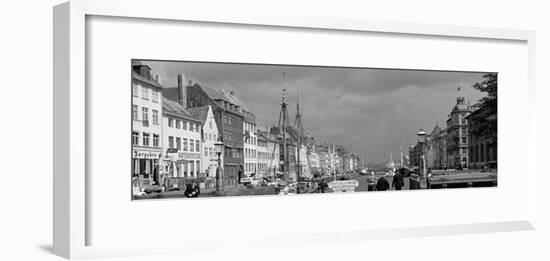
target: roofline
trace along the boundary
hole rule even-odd
[[[145,83],[154,87],[161,90],[164,89],[160,84],[148,79],[147,79],[144,77],[135,72],[132,72],[132,79],[134,79],[143,83]]]
[[[179,118],[198,122],[202,124],[202,121],[199,120],[192,117],[185,116],[178,113],[170,112],[172,111],[167,111],[163,109],[163,115],[169,115],[175,117],[179,117]]]

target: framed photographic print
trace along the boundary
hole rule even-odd
[[[73,1],[54,7],[54,253],[67,258],[142,254],[270,244],[319,243],[329,240],[359,240],[533,229],[536,169],[534,162],[534,32],[528,31],[349,20],[345,18],[322,18],[240,13],[216,14],[192,5],[161,1],[151,10],[149,1],[113,4]]]

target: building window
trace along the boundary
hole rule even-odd
[[[174,138],[173,136],[169,136],[168,138],[169,144],[169,148],[172,149],[174,148]]]
[[[199,126],[201,125],[197,124],[196,127],[196,129],[195,129],[197,133],[200,133],[200,129]]]
[[[204,151],[204,156],[207,157],[209,152],[209,148],[205,148]]]
[[[185,163],[183,164],[184,168],[184,177],[188,177],[188,163]]]
[[[168,120],[168,126],[169,128],[173,128],[173,119],[169,117],[167,118]]]
[[[160,102],[159,101],[159,92],[154,90],[152,90],[152,101],[156,103]]]
[[[194,142],[196,142],[192,139],[190,139],[189,151],[192,152],[194,151]]]
[[[146,133],[143,133],[143,146],[149,146],[149,142],[150,134]]]
[[[136,105],[132,105],[132,119],[134,120],[138,120],[138,106]]]
[[[147,100],[149,100],[149,89],[145,87],[142,87],[142,99]]]
[[[157,124],[159,124],[158,117],[158,110],[152,110],[152,118],[153,124],[159,125]]]
[[[147,125],[148,123],[148,108],[144,107],[142,107],[142,119],[144,126],[149,126]]]
[[[188,142],[187,138],[183,138],[183,151],[188,151]]]
[[[176,126],[177,127],[175,128],[180,129],[180,122],[181,124],[180,120],[175,119],[177,120],[175,120]]]
[[[196,163],[197,169],[197,175],[199,175],[201,170],[200,160],[199,159]]]
[[[198,140],[196,142],[196,150],[195,148],[196,152],[200,152],[200,144]]]
[[[134,97],[138,97],[138,88],[137,84],[133,83],[132,86],[132,94]]]
[[[137,132],[132,132],[132,144],[137,146],[138,144],[139,146],[139,133]]]
[[[188,129],[187,124],[188,124],[187,121],[182,121],[182,124],[183,130],[187,130]]]
[[[212,121],[210,121],[209,124],[209,128],[212,129],[213,128],[212,123]]]
[[[181,149],[181,139],[180,137],[176,137],[176,147],[179,152]]]
[[[155,134],[153,134],[153,147],[159,147],[159,135]]]

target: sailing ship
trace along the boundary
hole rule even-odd
[[[282,172],[283,179],[280,183],[286,183],[282,190],[285,194],[293,194],[306,193],[310,192],[316,188],[315,183],[307,180],[304,176],[309,177],[310,173],[307,167],[308,163],[301,162],[306,158],[302,149],[304,138],[304,133],[300,109],[299,98],[299,93],[297,90],[297,99],[296,116],[294,126],[290,125],[287,107],[287,94],[285,84],[285,74],[283,71],[283,84],[281,110],[279,115],[278,124],[275,130],[280,145],[279,146],[282,150],[280,154],[280,168]]]

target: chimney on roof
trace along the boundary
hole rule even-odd
[[[154,77],[156,82],[160,84],[161,84],[161,79],[159,74],[155,74],[155,76]]]
[[[187,78],[185,74],[181,73],[183,74],[179,74],[177,78],[178,80],[178,100],[179,104],[185,108],[187,108],[187,87],[185,86],[185,82],[187,82]]]

